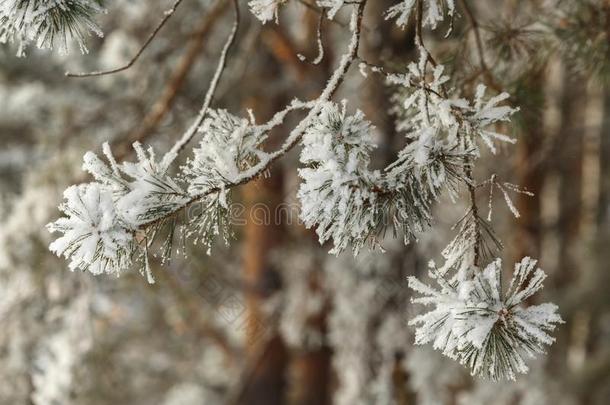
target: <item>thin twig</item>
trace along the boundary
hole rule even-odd
[[[396,75],[404,75],[404,72],[390,72],[386,67],[372,63],[359,56],[356,58],[362,63],[371,69],[372,72],[380,74],[386,77],[390,77]],[[416,83],[409,79],[409,85],[413,87],[419,86],[420,88],[428,93],[433,94],[437,96],[442,98],[443,96],[439,93],[433,89],[425,85],[425,83],[420,84]]]
[[[473,249],[474,258],[473,260],[473,264],[478,267],[480,262],[482,235],[479,220],[479,211],[476,199],[476,184],[474,180],[470,158],[465,156],[465,170],[466,184],[468,189],[470,200],[470,208],[474,221],[475,241]],[[417,0],[416,7],[416,12],[415,37],[416,45],[420,46],[427,55],[427,61],[430,62],[433,67],[437,67],[437,63],[425,46],[422,36],[423,6],[423,0]],[[447,92],[444,86],[441,86],[442,92],[445,98],[447,98]]]
[[[422,33],[423,19],[423,0],[417,0],[416,7],[416,16],[415,33],[415,37],[416,45],[426,50],[428,63],[429,61],[433,67],[437,67],[437,62],[433,57],[430,52],[428,52],[426,47],[423,41]]]
[[[471,209],[472,215],[474,219],[475,237],[475,241],[473,249],[474,256],[473,260],[473,264],[478,267],[480,263],[482,237],[479,220],[478,207],[476,200],[476,188],[474,183],[474,179],[472,171],[472,167],[468,164],[470,159],[467,158],[466,164],[465,173],[467,180],[467,185],[469,193]]]
[[[199,26],[192,34],[190,44],[187,50],[178,63],[163,91],[139,126],[133,130],[125,140],[121,141],[118,145],[113,147],[114,155],[119,160],[123,160],[133,150],[131,146],[136,141],[142,141],[152,134],[155,129],[167,114],[170,110],[176,99],[179,91],[186,81],[187,76],[196,62],[208,33],[224,12],[228,3],[226,0],[217,0],[210,10],[204,17]]]
[[[469,194],[472,213],[474,218],[475,234],[475,241],[473,250],[474,256],[473,260],[474,265],[478,267],[480,263],[481,251],[482,235],[478,218],[478,206],[476,200],[476,185],[473,174],[472,168],[470,164],[470,159],[467,159],[465,172]],[[472,27],[480,63],[484,75],[491,87],[498,91],[498,87],[493,79],[485,61],[483,47],[478,24],[466,0],[459,0]]]
[[[228,393],[226,397],[225,404],[230,405],[235,405],[239,404],[251,381],[256,374],[258,368],[262,363],[265,357],[274,347],[272,343],[277,335],[277,325],[279,317],[279,313],[273,313],[268,322],[269,329],[260,337],[253,348],[253,352],[248,361],[245,368],[242,371],[237,382]]]
[[[296,0],[307,8],[317,13],[321,14],[325,11],[324,10],[309,2],[305,0]],[[331,22],[343,28],[348,28],[348,24],[342,22],[335,19],[330,19]]]
[[[213,99],[218,84],[226,65],[226,60],[228,52],[234,43],[240,22],[239,4],[237,0],[233,0],[235,15],[234,24],[221,53],[216,70],[204,99],[202,106],[195,121],[177,142],[173,146],[166,156],[171,162],[190,141],[197,132],[205,117],[208,109]]]
[[[201,303],[196,300],[192,292],[187,290],[184,285],[180,284],[181,279],[176,272],[181,270],[173,271],[159,271],[157,275],[163,281],[162,285],[169,287],[176,299],[180,301],[181,307],[190,312],[189,320],[194,323],[189,324],[199,332],[207,337],[214,343],[233,361],[238,355],[237,349],[231,345],[225,334],[211,324],[203,315],[201,308]]]
[[[78,78],[107,75],[117,73],[129,69],[134,64],[156,36],[158,33],[175,12],[177,8],[182,2],[184,0],[176,0],[170,9],[165,11],[163,18],[149,35],[145,42],[131,60],[121,67],[104,71],[99,71],[76,73],[66,72],[64,76],[71,77],[76,77]]]
[[[472,10],[466,0],[460,0],[460,3],[471,26],[473,32],[482,73],[488,85],[496,91],[501,92],[501,85],[500,87],[491,73],[485,60],[482,38],[481,39],[480,28],[478,22],[474,16]]]
[[[322,24],[325,16],[325,12],[323,9],[319,16],[316,33],[316,39],[318,51],[318,54],[315,59],[311,60],[311,61],[307,59],[304,55],[300,54],[297,55],[300,60],[307,62],[313,65],[318,65],[323,60],[324,56],[324,49],[322,39]]]

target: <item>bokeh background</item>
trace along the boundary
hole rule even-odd
[[[0,46],[0,404],[106,405],[323,404],[608,404],[610,400],[610,275],[608,266],[610,234],[610,5],[607,0],[469,0],[483,39],[487,71],[481,71],[471,24],[459,4],[451,35],[444,39],[448,25],[424,37],[440,62],[446,65],[454,86],[469,95],[481,80],[511,93],[510,103],[521,108],[512,124],[502,129],[518,140],[495,154],[484,152],[475,176],[482,182],[493,174],[536,195],[510,194],[521,215],[515,219],[500,192],[493,195],[493,223],[505,247],[501,254],[507,270],[525,254],[536,258],[549,276],[540,300],[556,302],[566,323],[555,332],[557,340],[545,357],[532,360],[530,373],[514,382],[495,383],[472,379],[466,370],[428,347],[415,347],[408,321],[419,309],[411,305],[405,277],[424,274],[429,260],[438,260],[464,207],[447,199],[438,204],[435,226],[416,243],[407,245],[389,235],[383,242],[386,253],[363,251],[355,259],[349,252],[334,258],[298,220],[298,151],[274,165],[268,176],[240,188],[233,209],[235,238],[229,246],[219,242],[209,257],[201,247],[189,245],[166,267],[153,260],[154,286],[135,270],[118,278],[70,272],[64,260],[55,257],[46,249],[52,238],[44,225],[56,218],[63,188],[88,179],[80,169],[85,151],[100,152],[102,143],[109,140],[118,158],[134,159],[130,144],[137,140],[163,151],[179,138],[197,112],[233,18],[227,0],[186,0],[137,63],[120,74],[91,78],[66,78],[63,72],[113,68],[128,61],[169,6],[169,1],[118,0],[107,2],[108,13],[98,19],[105,38],[88,37],[89,55],[27,49],[27,57],[18,58],[12,45]],[[323,24],[325,59],[317,66],[302,62],[296,54],[315,58],[318,13],[301,2],[290,0],[280,13],[280,24],[259,24],[240,0],[243,22],[213,105],[245,117],[250,108],[262,122],[295,97],[316,97],[349,41],[345,13]],[[394,130],[392,90],[374,73],[364,77],[353,67],[335,99],[349,98],[351,109],[361,108],[376,126],[377,164],[389,163],[406,140]],[[368,59],[400,71],[416,58],[412,25],[402,31],[382,16],[393,0],[371,0],[367,6],[362,53]],[[269,149],[283,140],[297,115],[270,136]],[[487,199],[482,192],[480,204],[487,211]]]

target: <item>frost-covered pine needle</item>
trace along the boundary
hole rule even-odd
[[[26,45],[33,42],[38,48],[50,49],[58,46],[60,53],[64,54],[68,52],[71,42],[75,42],[82,53],[88,52],[85,42],[85,35],[91,31],[102,38],[103,34],[93,18],[95,14],[104,12],[100,2],[95,0],[0,0],[0,43],[13,42],[18,44],[18,55],[23,57]]]
[[[473,269],[460,275],[451,281],[433,270],[430,274],[440,287],[433,288],[412,277],[409,280],[409,286],[422,296],[413,299],[413,302],[431,306],[431,310],[411,320],[410,324],[416,326],[416,344],[432,343],[435,349],[467,366],[472,374],[494,380],[507,379],[514,380],[517,373],[527,373],[526,358],[543,353],[546,346],[554,343],[554,338],[549,335],[562,320],[557,312],[557,306],[550,303],[527,305],[526,301],[542,288],[542,283],[546,275],[541,269],[536,268],[536,260],[526,257],[516,264],[511,282],[504,293],[501,284],[501,259],[494,260],[483,270]]]

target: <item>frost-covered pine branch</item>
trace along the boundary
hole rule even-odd
[[[18,55],[23,55],[27,44],[31,42],[40,48],[45,48],[49,49],[57,46],[60,52],[67,53],[71,42],[74,41],[78,46],[81,52],[86,53],[85,36],[88,32],[92,32],[99,36],[103,36],[102,32],[94,20],[94,15],[104,11],[101,0],[0,0],[0,43],[13,42],[18,44]]]
[[[414,15],[419,61],[408,64],[402,72],[392,74],[374,66],[373,71],[383,74],[396,95],[392,99],[396,130],[404,139],[404,146],[388,166],[372,168],[375,127],[361,111],[332,99],[358,55],[366,1],[319,0],[317,4],[330,19],[343,8],[351,10],[348,46],[318,97],[306,102],[294,100],[265,123],[257,124],[253,114],[247,119],[211,106],[240,23],[237,1],[234,25],[221,52],[218,63],[200,109],[191,126],[167,153],[157,158],[153,150],[134,144],[138,162],[117,162],[106,143],[103,148],[105,160],[90,152],[85,155],[83,168],[92,175],[94,182],[68,188],[61,209],[64,216],[47,227],[61,235],[49,248],[70,261],[70,268],[100,273],[120,274],[136,262],[142,264],[149,283],[154,281],[147,261],[157,237],[163,233],[162,261],[169,259],[176,233],[204,246],[208,254],[219,235],[227,243],[231,237],[229,210],[232,190],[265,174],[272,164],[296,147],[301,147],[299,175],[302,181],[297,195],[301,205],[301,216],[307,227],[316,229],[320,243],[332,242],[331,254],[350,249],[356,254],[366,246],[378,247],[386,232],[402,237],[406,243],[415,240],[434,223],[434,206],[445,192],[455,203],[466,189],[469,207],[455,227],[456,236],[442,253],[446,263],[441,267],[432,266],[431,275],[440,286],[437,290],[411,278],[409,285],[424,296],[414,302],[433,305],[433,310],[415,319],[417,343],[433,342],[436,349],[468,366],[473,374],[499,379],[528,371],[523,356],[540,353],[553,340],[548,333],[561,321],[553,304],[525,307],[524,301],[541,288],[544,272],[534,269],[536,263],[527,257],[517,266],[509,289],[504,295],[500,282],[500,262],[496,257],[501,245],[490,223],[480,216],[473,170],[483,152],[497,153],[499,144],[512,144],[516,140],[501,133],[518,109],[507,105],[510,95],[494,88],[495,95],[487,96],[485,85],[473,86],[474,91],[450,86],[452,82],[443,65],[436,62],[422,41],[421,27],[434,28],[447,17],[453,17],[455,6],[452,0],[404,0],[385,14],[403,26]],[[283,124],[287,114],[302,110],[302,117],[277,149],[269,152],[261,147],[270,130]],[[247,4],[262,23],[275,19],[282,1],[252,1]],[[510,211],[517,212],[506,190],[521,192],[518,186],[492,179],[489,185],[502,191]],[[190,152],[183,167],[173,165],[180,152]],[[199,213],[180,219],[180,214],[199,203]],[[190,151],[185,148],[196,135],[200,143]],[[483,271],[478,270],[482,259],[490,263]]]
[[[88,184],[77,186],[72,186],[64,192],[65,202],[60,205],[60,210],[66,215],[48,226],[49,231],[62,233],[61,237],[52,242],[49,249],[58,255],[63,255],[71,259],[69,266],[71,270],[87,270],[94,274],[111,273],[118,273],[130,266],[133,247],[132,237],[126,229],[118,224],[118,219],[113,204],[111,192],[104,190],[97,184]]]
[[[153,281],[148,264],[148,249],[160,229],[167,225],[171,229],[165,246],[171,246],[177,214],[197,202],[205,207],[197,217],[188,219],[184,232],[209,248],[215,236],[222,234],[227,240],[227,190],[250,181],[265,172],[272,163],[298,144],[307,128],[340,84],[358,50],[363,4],[354,8],[352,15],[352,37],[347,51],[319,97],[312,103],[293,102],[273,117],[271,121],[257,126],[221,110],[210,113],[204,121],[213,92],[206,94],[204,104],[195,124],[164,157],[157,161],[151,148],[147,155],[139,144],[134,144],[139,159],[138,163],[117,163],[107,145],[103,148],[108,164],[104,162],[92,153],[86,153],[84,167],[94,178],[96,182],[68,188],[61,210],[66,216],[48,225],[50,231],[64,234],[49,246],[52,251],[71,260],[70,269],[91,270],[94,274],[107,273],[119,273],[129,267],[135,258],[140,258],[144,265],[149,282]],[[270,129],[280,124],[288,112],[309,107],[309,113],[292,131],[281,148],[270,154],[258,148]],[[176,178],[170,176],[168,171],[177,154],[196,133],[202,134],[201,147],[194,150],[194,156]],[[219,67],[223,66],[227,49],[235,35],[236,24],[220,58]],[[220,67],[210,87],[214,89],[219,77]],[[163,250],[169,254],[171,247]],[[202,119],[202,125],[197,124]]]
[[[537,261],[525,256],[521,262],[516,264],[512,279],[506,291],[502,290],[501,275],[501,259],[494,260],[482,271],[476,268],[463,269],[452,280],[433,267],[429,274],[440,287],[434,288],[413,277],[409,278],[409,286],[422,296],[413,299],[413,302],[431,306],[432,310],[414,318],[410,323],[417,327],[415,340],[416,344],[432,343],[435,349],[467,366],[472,374],[496,380],[503,379],[515,379],[516,374],[529,371],[524,358],[543,353],[545,347],[555,341],[548,333],[553,331],[558,323],[562,323],[557,306],[549,303],[527,306],[526,301],[542,288],[542,283],[546,275],[541,269],[536,268]]]
[[[493,139],[513,143],[512,139],[488,129],[493,124],[507,120],[517,109],[497,105],[509,96],[502,94],[487,101],[483,99],[485,88],[480,85],[472,104],[464,99],[449,99],[441,95],[443,84],[448,81],[440,64],[434,69],[431,80],[427,80],[427,52],[422,49],[419,63],[409,65],[407,74],[388,76],[389,83],[401,86],[397,111],[397,129],[404,133],[410,142],[398,155],[396,161],[381,171],[369,169],[373,128],[360,111],[352,116],[347,116],[345,103],[340,107],[332,103],[326,104],[312,125],[306,130],[301,162],[309,166],[300,170],[300,175],[304,180],[298,193],[302,208],[302,217],[307,227],[315,226],[321,243],[332,239],[334,244],[333,253],[338,253],[350,245],[356,253],[367,242],[375,246],[377,238],[392,226],[403,234],[406,241],[413,239],[429,225],[432,219],[431,206],[442,190],[448,190],[455,196],[459,180],[464,180],[467,162],[478,155],[477,139],[481,139],[495,152]]]
[[[335,246],[333,251],[338,252],[350,245],[357,251],[369,237],[374,229],[379,227],[383,217],[383,210],[380,204],[379,191],[380,174],[369,169],[371,151],[374,146],[371,137],[372,126],[364,117],[363,113],[358,110],[354,116],[346,116],[346,103],[341,107],[328,101],[322,108],[319,114],[305,133],[303,141],[304,146],[300,159],[302,163],[309,166],[299,170],[299,174],[303,181],[298,192],[302,209],[301,216],[308,227],[315,226],[321,243],[333,238]]]

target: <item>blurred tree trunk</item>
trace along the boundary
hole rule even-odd
[[[556,269],[549,269],[550,281],[558,296],[564,296],[578,287],[580,253],[582,252],[582,231],[583,140],[585,101],[585,86],[581,80],[568,80],[572,76],[567,74],[560,97],[560,108],[561,124],[554,149],[551,154],[554,172],[557,177],[557,220],[548,231],[557,236],[557,252]],[[564,309],[562,316],[568,325],[559,328],[556,334],[557,341],[549,351],[549,370],[553,375],[569,368],[571,362],[569,354],[573,347],[575,331],[582,325],[581,316],[569,309]]]
[[[610,156],[610,91],[606,90],[603,110],[600,145],[600,155],[604,157],[600,163],[600,189],[598,217],[597,220],[600,225],[607,222],[609,218],[610,210],[608,207],[610,207],[610,159],[607,158]]]
[[[264,309],[265,301],[281,288],[279,272],[271,264],[271,255],[274,250],[279,248],[284,237],[284,229],[275,217],[278,207],[283,201],[283,173],[280,165],[275,165],[271,170],[271,175],[246,184],[243,188],[243,202],[245,207],[246,223],[243,236],[244,278],[247,317],[246,336],[247,369],[251,370],[244,383],[243,392],[238,403],[245,405],[280,405],[285,403],[286,379],[288,360],[288,352],[282,339],[277,330],[276,321]],[[250,108],[260,122],[270,119],[275,111],[282,108],[286,95],[269,89],[266,83],[271,83],[283,67],[273,57],[273,49],[269,49],[251,70],[251,76],[245,78],[247,89],[252,96],[245,103],[245,107]],[[271,133],[265,149],[272,150],[281,145],[283,134]]]
[[[331,349],[324,345],[320,350],[308,351],[294,356],[291,367],[292,371],[291,374],[294,378],[294,384],[291,393],[291,405],[328,405],[332,403],[331,396],[330,383],[332,379],[331,366],[330,362],[332,355]],[[325,318],[320,320],[325,322]]]
[[[582,133],[582,172],[580,242],[578,253],[578,267],[575,281],[569,288],[577,290],[569,300],[570,305],[569,344],[567,354],[568,369],[575,378],[574,391],[583,404],[599,403],[600,393],[604,398],[604,390],[599,388],[604,384],[603,376],[608,374],[610,366],[610,358],[604,345],[607,340],[607,333],[599,312],[609,302],[606,288],[608,284],[607,261],[605,251],[609,237],[607,225],[608,161],[602,157],[608,156],[608,136],[609,132],[608,119],[608,92],[593,80],[589,80],[586,96]]]
[[[520,217],[517,221],[517,230],[515,234],[515,261],[520,261],[523,257],[528,256],[536,258],[540,257],[542,229],[540,196],[542,192],[547,169],[545,159],[541,159],[540,153],[543,148],[545,137],[542,118],[539,113],[544,109],[541,102],[526,108],[522,108],[524,130],[517,143],[516,167],[519,186],[533,193],[534,197],[523,194],[518,194],[517,205]],[[541,91],[544,84],[544,70],[530,74],[524,81],[522,91],[526,94],[535,94]],[[537,100],[537,96],[531,98]]]
[[[562,146],[559,154],[554,156],[557,171],[561,180],[559,200],[559,222],[556,229],[559,235],[559,265],[555,279],[558,287],[564,288],[576,279],[578,266],[576,259],[581,237],[581,226],[582,204],[581,200],[583,159],[583,144],[585,89],[582,81],[570,81],[566,85],[562,99],[562,112],[563,122],[559,137]]]
[[[269,216],[281,202],[282,190],[282,177],[276,170],[271,177],[253,182],[245,186],[243,193],[247,219],[244,237],[244,276],[246,288],[247,332],[247,362],[253,371],[245,386],[241,404],[248,405],[279,405],[284,403],[286,365],[288,361],[286,348],[276,329],[262,307],[266,299],[279,288],[279,278],[276,270],[271,267],[269,261],[269,253],[280,244],[282,230],[278,224],[273,223],[273,216]]]
[[[292,385],[290,395],[290,405],[330,405],[332,401],[331,389],[332,373],[331,361],[332,357],[332,350],[326,343],[326,325],[329,306],[327,302],[321,307],[320,311],[307,319],[307,328],[318,332],[322,338],[321,344],[314,347],[306,347],[294,353],[291,366]],[[319,293],[322,288],[319,269],[310,272],[308,283],[309,289],[313,294]]]
[[[290,393],[290,405],[330,405],[332,401],[331,389],[332,373],[332,351],[323,338],[321,345],[314,347],[308,347],[300,348],[292,353],[290,369],[291,382]],[[315,41],[310,40],[317,37],[319,14],[304,8],[301,20],[300,28],[303,35],[300,35],[299,47],[310,60],[315,59],[319,50]],[[333,54],[333,49],[329,49],[328,41],[324,41],[331,28],[329,23],[323,19],[322,32],[322,37],[325,55],[319,66],[307,71],[310,80],[323,83],[330,74],[332,67],[331,61]],[[323,305],[319,313],[312,315],[307,321],[307,327],[318,332],[320,336],[325,337],[327,317],[329,310],[328,305]],[[308,287],[312,294],[317,294],[324,288],[321,284],[321,268],[314,268],[309,272]],[[307,98],[316,97],[307,86],[302,89]],[[300,236],[315,235],[311,230]],[[314,249],[319,249],[318,244],[314,243]]]
[[[582,123],[581,140],[582,157],[580,198],[581,210],[579,229],[580,242],[576,251],[578,259],[578,275],[577,284],[580,290],[590,290],[589,285],[596,283],[599,271],[604,271],[597,265],[599,255],[595,248],[596,242],[599,237],[597,220],[599,216],[600,189],[601,183],[600,177],[601,163],[600,159],[601,135],[603,128],[604,98],[603,89],[590,80],[586,90],[585,104]],[[588,303],[584,302],[574,311],[570,328],[570,337],[567,361],[571,371],[579,374],[583,372],[587,363],[591,360],[589,356],[591,352],[593,320],[595,302]],[[583,403],[590,403],[593,390],[589,391],[585,389],[582,397]]]
[[[263,333],[270,333],[268,346],[262,349],[257,341],[261,326],[260,320],[266,317],[261,307],[265,299],[281,288],[279,272],[271,267],[269,261],[271,251],[278,248],[287,236],[287,232],[276,215],[279,205],[284,203],[283,178],[280,165],[274,165],[270,178],[258,180],[244,187],[244,203],[248,217],[245,231],[244,260],[244,278],[248,287],[247,306],[249,318],[248,336],[253,340],[249,346],[249,363],[257,362],[254,373],[243,395],[243,405],[270,405],[287,403],[288,369],[296,367],[299,388],[297,397],[290,395],[295,404],[325,405],[330,399],[330,366],[331,356],[328,348],[302,354],[290,354],[277,331],[276,320],[265,320]],[[253,95],[247,104],[254,111],[258,121],[269,120],[275,111],[281,110],[286,102],[296,95],[306,99],[317,96],[317,84],[325,82],[330,68],[329,61],[332,50],[326,49],[325,58],[320,66],[313,67],[298,60],[297,54],[302,50],[313,60],[317,51],[316,42],[310,40],[316,36],[318,16],[306,10],[302,24],[311,33],[302,37],[309,42],[297,47],[291,37],[280,26],[270,25],[265,27],[261,35],[261,44],[266,58],[258,62],[246,84]],[[279,76],[294,83],[293,92],[287,92],[284,87],[278,94],[268,84],[276,81]],[[283,131],[276,131],[266,145],[268,150],[276,149],[281,145],[286,135]],[[326,315],[324,311],[315,322],[316,327],[324,330]]]

